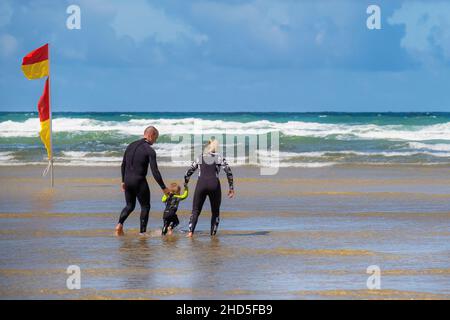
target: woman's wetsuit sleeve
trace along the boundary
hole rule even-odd
[[[189,182],[190,178],[192,175],[197,169],[199,165],[199,159],[196,159],[191,165],[189,168],[186,172],[184,178],[185,184],[187,184]]]
[[[126,161],[126,153],[125,151],[123,158],[123,160],[121,166],[121,174],[122,182],[124,182],[125,177]]]
[[[230,167],[225,159],[226,158],[222,158],[221,165],[223,168],[226,175],[228,181],[229,187],[230,190],[234,190],[233,176],[232,171]]]
[[[152,173],[155,180],[159,185],[161,188],[162,189],[166,189],[166,187],[163,181],[162,177],[158,168],[156,157],[156,153],[153,148],[149,148],[149,162]]]

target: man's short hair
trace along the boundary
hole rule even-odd
[[[158,135],[159,135],[159,131],[155,128],[157,127],[151,126],[149,126],[145,129],[144,134],[145,135],[150,134],[152,132]]]

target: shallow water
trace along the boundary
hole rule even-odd
[[[0,222],[0,297],[4,299],[16,298],[37,299],[70,298],[103,299],[125,298],[140,299],[208,298],[219,299],[252,298],[286,299],[335,298],[368,299],[413,298],[450,299],[450,202],[449,171],[444,169],[378,168],[373,167],[283,170],[276,177],[261,177],[251,168],[236,170],[237,197],[233,201],[224,199],[221,225],[217,238],[210,238],[207,233],[210,216],[207,205],[201,216],[196,237],[192,239],[185,238],[191,198],[182,204],[180,210],[181,227],[173,236],[162,238],[159,233],[162,205],[159,200],[160,191],[152,187],[152,211],[149,223],[151,231],[147,237],[138,237],[138,213],[132,214],[126,224],[126,236],[118,238],[113,235],[113,229],[124,201],[118,188],[117,169],[99,168],[93,169],[57,168],[56,190],[40,189],[39,167],[1,169]],[[77,264],[81,269],[81,290],[68,290],[66,286],[66,267]],[[366,268],[377,264],[381,270],[381,290],[368,290]],[[167,181],[181,176],[180,170],[163,168],[163,174]]]

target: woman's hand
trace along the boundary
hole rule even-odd
[[[229,190],[228,192],[228,196],[230,199],[234,197],[235,193],[235,191],[233,190]]]
[[[121,184],[121,189],[124,193],[125,189],[125,184],[123,181]]]

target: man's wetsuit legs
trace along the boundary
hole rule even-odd
[[[125,188],[124,194],[125,194],[126,205],[123,209],[120,215],[119,222],[119,223],[123,225],[125,221],[134,209],[136,205],[136,192],[134,186],[130,185],[126,185]]]
[[[125,181],[125,193],[126,205],[122,211],[120,216],[119,223],[123,224],[130,214],[134,209],[136,205],[136,197],[141,207],[140,226],[140,232],[142,233],[146,232],[146,229],[148,222],[150,207],[150,192],[146,178],[135,178],[131,177]]]
[[[140,183],[138,191],[137,196],[138,201],[141,207],[140,224],[140,233],[145,233],[146,231],[149,217],[150,205],[150,192],[148,184],[146,179],[142,179],[144,180]]]

